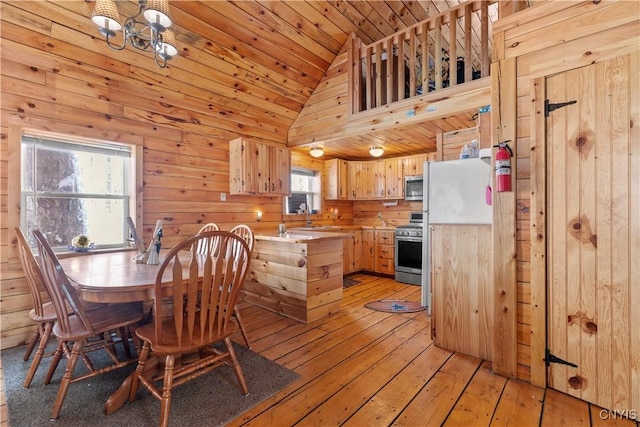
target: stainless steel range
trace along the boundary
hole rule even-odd
[[[421,286],[422,268],[423,225],[423,212],[410,212],[410,224],[396,227],[395,234],[395,280],[399,282]]]

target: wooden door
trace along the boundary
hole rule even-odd
[[[546,78],[546,97],[549,103],[578,102],[551,112],[546,120],[547,156],[547,296],[547,345],[550,353],[578,367],[574,367],[552,362],[548,369],[548,383],[550,387],[611,410],[622,411],[640,411],[640,130],[640,83],[638,79],[640,56],[637,52]]]

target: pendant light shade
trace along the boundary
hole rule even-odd
[[[143,14],[145,18],[149,23],[150,26],[156,30],[161,32],[172,25],[172,21],[169,15],[169,6],[167,0],[147,0],[145,9]]]
[[[92,22],[98,26],[102,34],[106,36],[113,37],[115,36],[115,31],[120,31],[122,27],[119,21],[120,17],[116,5],[113,0],[97,0],[92,15]]]
[[[176,46],[175,36],[172,30],[165,30],[162,34],[162,42],[158,44],[157,48],[159,56],[165,60],[169,60],[178,53]]]
[[[383,155],[384,151],[383,147],[381,146],[371,146],[369,150],[370,155],[374,157],[379,157]]]

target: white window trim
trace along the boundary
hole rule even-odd
[[[131,207],[130,211],[135,212],[134,222],[139,236],[143,236],[143,138],[137,135],[125,134],[95,127],[91,128],[64,123],[57,123],[47,119],[31,118],[16,115],[8,118],[8,162],[7,226],[9,230],[9,236],[13,236],[15,226],[20,228],[21,200],[21,148],[22,138],[25,134],[45,138],[76,141],[81,140],[91,143],[104,144],[116,142],[131,145],[131,161],[135,171],[135,179],[130,181]],[[19,256],[16,239],[9,237],[8,260],[10,264],[20,265]]]

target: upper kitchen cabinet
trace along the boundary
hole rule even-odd
[[[384,159],[385,189],[384,198],[391,199],[400,199],[404,197],[403,190],[403,158]]]
[[[403,172],[404,176],[419,175],[423,175],[424,169],[424,163],[427,161],[436,160],[436,153],[426,153],[428,154],[423,154],[404,157],[403,160]]]
[[[252,141],[244,138],[237,138],[229,142],[230,160],[230,194],[286,195],[290,193],[291,159],[290,150],[284,147]]]
[[[325,183],[324,187],[325,193],[324,198],[327,200],[347,200],[349,195],[348,190],[348,163],[346,160],[338,159],[331,159],[324,162],[325,170]]]

